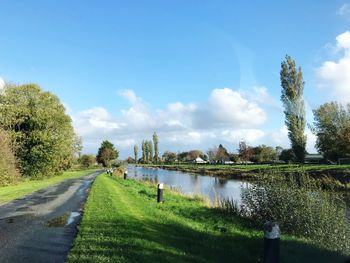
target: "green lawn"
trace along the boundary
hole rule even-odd
[[[33,192],[61,182],[68,179],[80,177],[96,170],[97,169],[89,169],[91,170],[69,171],[65,172],[61,175],[41,180],[27,180],[19,183],[15,185],[0,187],[0,204],[3,204],[12,200],[26,195]]]
[[[190,198],[165,190],[165,202],[161,204],[156,203],[155,186],[131,180],[125,180],[104,174],[97,177],[90,192],[84,211],[84,215],[73,247],[68,258],[68,262],[261,262],[262,246],[262,231],[251,226],[248,222],[236,217],[231,216],[218,209],[209,207],[199,198]],[[345,262],[345,258],[340,255],[320,249],[304,241],[293,237],[283,236],[281,244],[282,262]]]

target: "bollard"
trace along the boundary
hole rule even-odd
[[[278,263],[279,261],[280,247],[280,230],[278,224],[274,222],[266,222],[264,226],[264,251],[263,262],[266,263]]]
[[[163,183],[159,183],[157,189],[157,200],[158,204],[159,202],[163,202],[163,190],[164,188]]]
[[[127,177],[128,171],[125,171],[124,174],[124,180],[128,178]]]

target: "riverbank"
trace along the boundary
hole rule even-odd
[[[126,180],[104,174],[97,177],[90,192],[85,208],[78,234],[68,258],[68,262],[260,262],[262,254],[262,230],[248,221],[227,213],[220,209],[208,206],[201,198],[191,198],[166,189],[164,195],[165,203],[156,203],[156,190],[155,185],[133,180]],[[346,258],[341,255],[321,249],[304,240],[282,234],[281,247],[281,262],[344,262]]]
[[[80,177],[96,171],[98,169],[83,169],[85,170],[71,171],[66,171],[61,175],[49,178],[38,180],[28,180],[20,182],[14,185],[0,187],[0,205],[1,205],[17,198],[19,198],[31,193],[47,187],[61,182],[66,180]]]
[[[307,174],[311,177],[319,181],[320,184],[325,188],[335,188],[339,190],[350,190],[350,165],[299,165],[295,164],[277,165],[262,164],[242,165],[211,165],[181,164],[171,164],[173,165],[163,164],[158,165],[154,164],[136,164],[140,166],[152,168],[158,168],[176,171],[214,176],[229,179],[241,179],[249,181],[253,181],[259,179],[261,175],[272,174],[276,175],[281,174],[296,173],[301,174]]]

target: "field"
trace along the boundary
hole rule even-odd
[[[10,201],[17,198],[22,197],[33,192],[47,187],[61,182],[68,179],[80,177],[87,174],[87,173],[95,171],[97,169],[89,169],[91,170],[68,171],[63,173],[62,175],[40,180],[29,180],[23,181],[15,185],[0,187],[0,205]]]
[[[77,237],[68,258],[68,262],[261,262],[263,241],[262,243],[263,234],[260,228],[243,219],[228,214],[219,208],[209,207],[204,200],[198,197],[187,197],[165,188],[165,203],[156,203],[156,190],[155,185],[113,177],[104,174],[97,177],[93,185],[84,210],[84,214]],[[340,255],[321,249],[304,240],[289,236],[282,235],[281,248],[281,262],[344,262],[345,258]]]

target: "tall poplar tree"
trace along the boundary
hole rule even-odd
[[[153,135],[154,151],[154,162],[157,163],[158,163],[159,159],[159,150],[158,146],[159,144],[159,140],[158,136],[156,132],[155,131]]]
[[[138,147],[136,144],[134,147],[134,151],[135,163],[138,163]]]
[[[149,140],[148,143],[148,149],[149,157],[148,159],[150,163],[153,163],[153,144],[151,140]]]
[[[145,163],[146,161],[146,146],[145,148],[146,144],[145,146],[145,140],[143,140],[142,143],[142,162]]]
[[[282,61],[281,66],[280,76],[282,91],[281,99],[284,105],[285,123],[288,129],[288,136],[291,142],[291,146],[294,153],[298,161],[302,163],[304,162],[305,156],[306,151],[305,150],[307,137],[304,133],[305,127],[305,114],[303,94],[304,88],[304,83],[301,68],[296,68],[295,62],[290,56],[286,55],[285,61]]]

